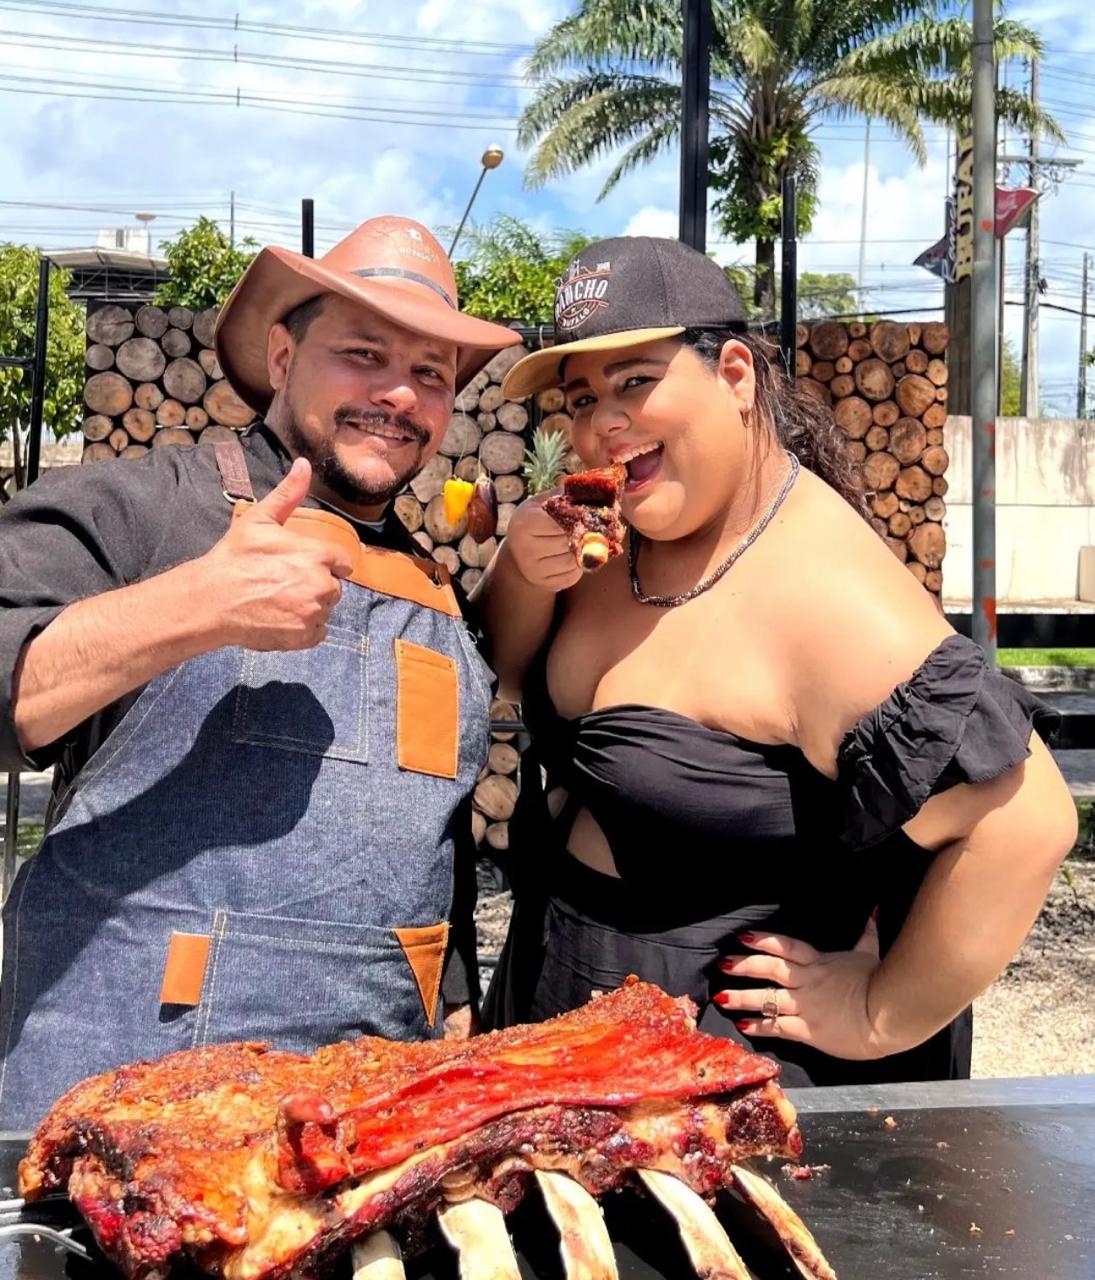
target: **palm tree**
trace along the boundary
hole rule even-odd
[[[711,188],[718,196],[712,208],[722,231],[737,242],[756,240],[755,304],[769,315],[774,307],[774,244],[779,228],[781,179],[788,172],[799,180],[799,232],[807,232],[813,215],[819,152],[811,134],[826,119],[863,115],[891,126],[922,164],[926,158],[922,120],[959,127],[971,117],[971,24],[942,14],[942,0],[829,0],[712,0],[714,37],[711,58],[710,130]],[[624,148],[601,190],[600,199],[627,173],[676,145],[680,124],[680,67],[683,42],[681,0],[583,0],[578,11],[555,26],[534,48],[528,69],[538,92],[520,117],[518,141],[535,148],[525,175],[533,188]],[[998,91],[998,115],[1018,128],[1063,138],[1057,123],[1014,89]],[[995,29],[996,58],[1039,58],[1043,47],[1035,31],[1019,23],[998,18]]]

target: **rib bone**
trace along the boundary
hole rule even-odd
[[[750,1275],[713,1211],[694,1191],[673,1175],[651,1170],[639,1170],[638,1175],[648,1189],[675,1220],[683,1243],[694,1269],[701,1280],[750,1280]]]
[[[439,1224],[447,1241],[458,1253],[461,1280],[521,1280],[502,1211],[488,1201],[474,1198],[444,1207],[437,1215]]]
[[[560,1248],[567,1280],[619,1280],[615,1257],[599,1203],[576,1181],[565,1174],[554,1171],[538,1170],[535,1175],[547,1208],[560,1234]]]
[[[380,1230],[353,1244],[352,1257],[353,1280],[407,1280],[399,1244],[389,1232]]]
[[[773,1227],[802,1276],[809,1280],[837,1280],[836,1274],[828,1263],[807,1227],[791,1207],[764,1177],[740,1165],[733,1165],[732,1172],[735,1187],[741,1194]]]

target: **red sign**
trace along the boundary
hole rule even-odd
[[[1031,207],[1038,196],[1038,192],[1029,188],[1010,189],[997,187],[995,191],[995,234],[997,238],[1005,237],[1014,227],[1025,224]]]

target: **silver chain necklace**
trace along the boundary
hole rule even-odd
[[[637,569],[638,553],[641,537],[633,528],[629,531],[628,554],[628,568],[633,597],[641,604],[662,608],[677,607],[705,593],[719,581],[761,534],[774,517],[787,497],[796,479],[800,469],[799,459],[793,454],[788,454],[790,461],[789,473],[782,486],[764,515],[727,557],[706,577],[685,592],[671,596],[648,596],[643,593],[639,583]]]

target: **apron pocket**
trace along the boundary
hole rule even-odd
[[[286,652],[245,651],[240,683],[237,689],[232,727],[232,741],[363,763],[367,762],[367,725],[366,638],[353,629],[329,625],[326,640],[309,650]]]
[[[275,1048],[308,1054],[321,1045],[366,1034],[406,1040],[430,1037],[417,984],[398,939],[391,930],[373,926],[218,911],[214,914],[213,939],[194,1038],[195,1045],[233,1040],[268,1040]]]
[[[402,769],[456,780],[458,770],[459,708],[458,678],[455,661],[446,654],[396,638],[397,698],[396,732],[398,765]]]

